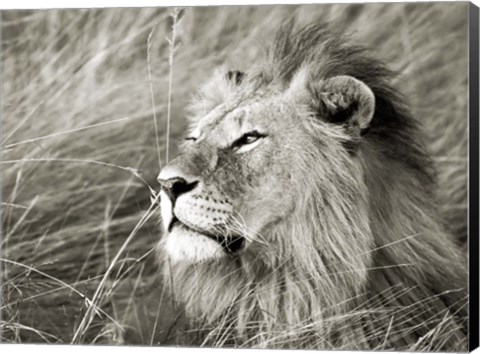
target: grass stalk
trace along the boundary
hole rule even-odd
[[[167,115],[166,138],[166,164],[169,160],[170,132],[171,118],[171,114],[172,106],[171,108],[172,96],[173,77],[174,71],[174,60],[175,54],[179,47],[179,44],[176,43],[178,26],[180,25],[181,19],[179,16],[182,10],[176,6],[171,13],[172,23],[172,28],[171,37],[166,39],[169,45],[169,72],[168,87],[167,110]]]

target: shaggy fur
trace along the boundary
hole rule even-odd
[[[280,162],[290,167],[288,184],[271,176],[270,186],[289,186],[283,191],[293,199],[293,207],[287,210],[271,201],[273,209],[277,208],[279,217],[261,229],[261,239],[253,240],[244,251],[221,258],[196,263],[172,261],[160,246],[160,261],[169,290],[185,313],[187,329],[205,329],[195,333],[195,340],[202,338],[204,344],[217,346],[236,345],[251,347],[289,347],[293,348],[463,351],[467,349],[467,275],[464,256],[440,220],[435,200],[436,188],[435,171],[422,142],[421,130],[396,91],[390,84],[394,75],[364,49],[347,43],[344,35],[323,26],[308,26],[296,32],[291,22],[280,30],[264,61],[247,73],[218,74],[201,90],[192,107],[192,134],[211,111],[223,106],[220,117],[249,101],[271,112],[271,126],[280,125],[284,131],[283,144],[274,153],[279,158],[262,162],[275,169]],[[351,123],[359,102],[348,102],[342,107],[331,103],[325,93],[328,80],[340,76],[351,77],[366,85],[374,94],[375,108],[367,128]],[[244,167],[239,161],[230,160],[222,167],[226,172],[220,175],[244,193],[249,193],[250,189],[238,186]],[[279,116],[295,116],[300,134],[292,143]],[[212,151],[202,150],[191,163],[207,158]],[[294,102],[294,112],[283,107],[280,102]],[[191,156],[187,148],[183,158]]]

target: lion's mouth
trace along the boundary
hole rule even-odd
[[[204,230],[200,230],[196,228],[186,224],[182,222],[174,215],[168,227],[169,234],[175,227],[179,227],[200,235],[207,237],[215,241],[220,244],[227,253],[235,253],[241,250],[244,245],[245,238],[239,235],[219,235],[205,232]]]

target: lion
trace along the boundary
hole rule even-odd
[[[391,84],[396,75],[371,55],[368,49],[350,43],[342,33],[327,25],[309,25],[297,30],[292,21],[281,28],[264,59],[246,72],[220,70],[202,87],[189,108],[190,127],[180,155],[162,169],[158,178],[161,188],[161,218],[164,231],[158,246],[159,261],[164,287],[184,315],[182,343],[265,348],[305,348],[326,349],[466,351],[468,338],[468,307],[466,257],[444,225],[437,209],[435,168],[423,143],[421,126],[409,111],[400,94]],[[196,340],[189,343],[185,334],[193,332]]]

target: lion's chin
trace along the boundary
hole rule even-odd
[[[164,248],[170,259],[174,262],[184,262],[195,263],[222,258],[226,256],[226,254],[223,248],[219,243],[208,237],[191,229],[187,229],[181,226],[176,226],[166,236]]]

